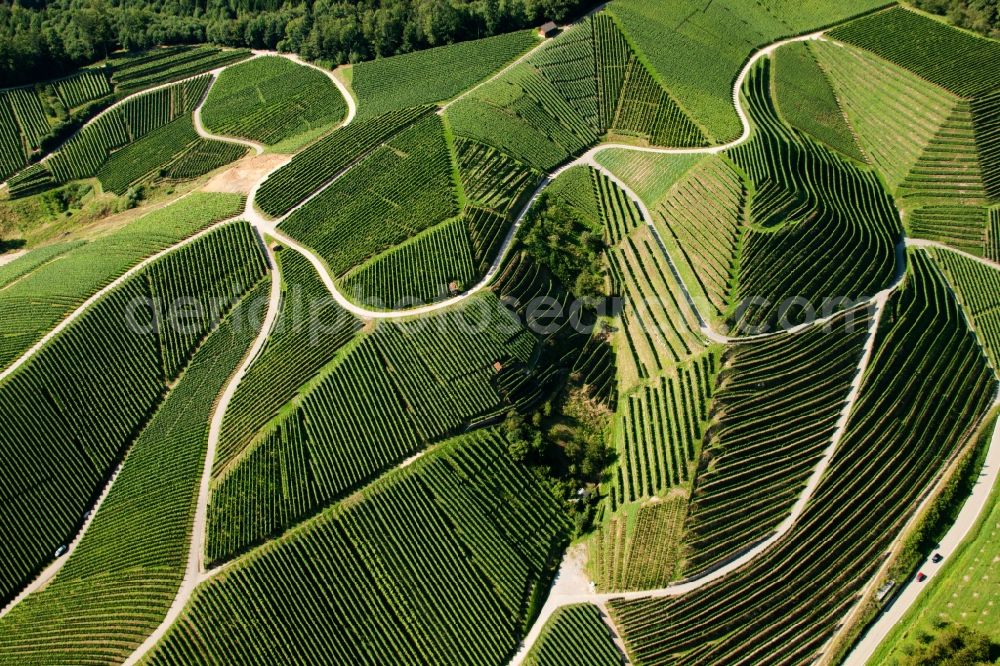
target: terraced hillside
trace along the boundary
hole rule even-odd
[[[1000,47],[910,9],[863,0],[840,3],[615,1],[549,32],[524,31],[453,43],[428,39],[446,24],[468,36],[516,21],[508,2],[469,9],[421,6],[417,32],[392,33],[394,3],[362,26],[336,8],[300,16],[293,1],[284,40],[242,15],[243,37],[305,53],[328,53],[334,26],[347,62],[375,33],[392,56],[332,69],[288,54],[188,45],[123,54],[56,80],[0,93],[0,169],[8,180],[0,198],[0,329],[0,663],[171,664],[397,663],[494,665],[855,663],[896,649],[877,646],[921,598],[921,583],[971,535],[980,540],[1000,459],[1000,318],[1000,207],[996,185],[1000,82],[988,68]],[[983,609],[956,588],[950,619]]]
[[[4,572],[1,594],[8,601],[76,531],[105,482],[205,337],[217,323],[226,309],[178,319],[177,298],[214,298],[220,306],[231,304],[255,285],[267,268],[249,225],[225,225],[154,262],[109,292],[2,385],[6,426],[0,444],[11,465],[5,469],[5,485],[17,500],[4,505]],[[31,444],[41,440],[54,443],[45,450]],[[103,353],[108,347],[117,351],[111,359]],[[48,516],[43,523],[31,518],[38,515]]]
[[[465,663],[501,662],[517,643],[534,587],[540,584],[550,558],[565,537],[569,525],[558,506],[527,471],[511,462],[501,434],[487,430],[445,443],[431,455],[383,479],[347,501],[336,505],[260,553],[236,562],[225,574],[212,579],[187,613],[150,657],[151,663],[187,663],[191,660],[214,660],[233,656],[246,663],[271,663],[293,658],[302,650],[353,663],[379,663],[400,658],[421,662],[443,663],[456,658]],[[232,623],[216,622],[219,613],[239,620]],[[387,532],[378,527],[387,524],[400,525],[400,531]],[[247,590],[252,590],[253,607],[245,604]]]
[[[743,239],[737,279],[738,305],[728,319],[733,329],[740,332],[773,331],[782,323],[799,324],[812,312],[822,311],[830,306],[830,298],[858,301],[869,297],[891,284],[897,271],[896,245],[900,235],[898,216],[875,175],[834,157],[828,150],[806,138],[791,134],[776,113],[770,93],[770,69],[765,60],[751,70],[745,88],[752,119],[761,129],[754,138],[729,152],[732,161],[747,174],[755,194],[749,205],[750,228]],[[823,271],[800,270],[809,266],[827,266]],[[852,243],[842,243],[845,238],[855,239]]]
[[[650,665],[690,659],[699,663],[752,663],[770,653],[809,661],[831,637],[843,613],[877,568],[892,534],[912,515],[916,501],[985,413],[996,392],[998,384],[938,270],[922,254],[912,254],[912,270],[901,290],[890,299],[878,330],[873,359],[845,435],[811,501],[788,535],[761,557],[719,583],[676,598],[611,601],[612,614],[634,658]],[[907,377],[926,371],[943,381],[911,383]],[[884,396],[890,394],[907,398],[886,405]],[[832,570],[840,573],[835,578],[824,574]]]
[[[492,146],[518,160],[541,170],[549,170],[594,143],[605,134],[626,136],[657,145],[688,146],[704,145],[704,134],[655,80],[627,43],[610,17],[599,15],[571,28],[557,40],[550,42],[505,74],[475,90],[448,107],[447,115],[456,135]]]

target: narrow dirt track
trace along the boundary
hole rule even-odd
[[[613,144],[599,145],[545,176],[512,225],[496,257],[482,280],[463,294],[434,304],[406,310],[386,311],[371,310],[353,303],[340,292],[325,265],[313,252],[282,233],[277,227],[294,210],[276,220],[266,220],[255,208],[255,194],[266,176],[252,188],[244,214],[237,219],[247,219],[262,235],[267,234],[301,254],[315,267],[336,302],[354,314],[367,319],[396,319],[420,316],[451,307],[487,287],[495,277],[529,210],[548,185],[562,172],[575,166],[591,166],[608,175],[636,201],[651,227],[652,219],[647,208],[640,198],[620,180],[596,162],[595,157],[601,151],[616,148],[656,154],[716,154],[745,142],[752,132],[748,116],[741,105],[740,90],[749,71],[759,60],[786,43],[822,39],[822,32],[817,32],[776,42],[754,53],[741,70],[733,86],[734,107],[743,128],[740,137],[725,144],[701,148],[660,148]],[[897,283],[873,297],[870,302],[876,309],[856,375],[830,443],[788,516],[773,535],[718,569],[696,579],[654,590],[625,593],[580,593],[577,585],[571,592],[563,593],[559,583],[579,573],[561,570],[555,579],[549,598],[511,663],[519,664],[530,650],[551,613],[560,606],[571,603],[588,602],[603,606],[610,599],[676,596],[723,577],[757,557],[788,532],[798,519],[819,483],[839,443],[856,400],[872,353],[876,329],[886,302]],[[245,374],[263,347],[276,318],[280,297],[280,277],[275,265],[272,275],[271,299],[265,323],[244,362],[227,386],[215,409],[209,435],[209,447],[199,491],[194,528],[184,580],[166,617],[161,624],[133,654],[126,663],[136,664],[162,637],[182,612],[198,584],[214,573],[205,569],[203,559],[211,469],[225,411]],[[24,356],[28,358],[101,296],[155,259],[194,240],[194,236],[138,265],[90,299]],[[276,54],[324,72],[343,94],[349,112],[342,126],[351,122],[356,114],[356,105],[350,92],[332,73],[288,54]],[[702,325],[702,334],[716,342],[727,343],[770,335],[733,338],[714,333],[697,309],[684,282],[678,279]],[[199,118],[203,101],[194,114],[197,133],[206,138],[242,143],[262,152],[261,144],[212,135],[206,131]],[[529,52],[490,79],[529,57]],[[14,371],[13,366],[0,375],[0,381]],[[297,206],[305,205],[318,191]],[[272,53],[257,50],[256,56]],[[924,243],[907,241],[911,246]]]
[[[266,344],[278,315],[281,299],[281,275],[272,252],[267,249],[268,259],[271,266],[271,286],[267,312],[259,332],[240,367],[230,380],[216,404],[209,430],[207,450],[200,482],[192,534],[188,551],[188,560],[183,580],[163,621],[130,656],[126,661],[126,665],[135,664],[160,641],[183,611],[198,585],[205,570],[204,559],[204,545],[206,541],[208,507],[212,466],[220,436],[225,413],[241,381]]]

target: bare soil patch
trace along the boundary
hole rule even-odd
[[[203,190],[209,192],[218,192],[248,194],[254,186],[273,170],[290,161],[291,156],[271,153],[246,157],[225,171],[214,176],[204,185]]]

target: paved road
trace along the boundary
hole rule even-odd
[[[906,582],[890,606],[881,613],[846,658],[844,664],[861,666],[867,662],[890,631],[916,601],[919,595],[942,570],[983,513],[1000,471],[1000,419],[994,429],[982,470],[970,495],[963,505],[954,523],[939,543],[937,551],[945,558],[936,564],[927,559],[917,569],[928,576],[924,582],[917,582],[915,577]],[[995,404],[1000,405],[1000,400]]]
[[[518,215],[493,263],[482,280],[465,293],[442,302],[407,310],[378,311],[360,307],[341,294],[323,262],[312,252],[281,232],[277,226],[296,209],[276,220],[266,220],[256,209],[254,202],[259,183],[252,189],[244,215],[256,228],[302,254],[315,266],[327,288],[342,307],[359,316],[374,319],[391,319],[418,316],[453,306],[488,286],[495,276],[531,206],[553,179],[568,168],[581,165],[592,166],[607,174],[637,202],[648,224],[652,225],[652,219],[644,203],[619,179],[598,164],[594,158],[600,151],[615,148],[661,154],[716,154],[749,140],[751,128],[747,114],[740,104],[739,92],[748,73],[756,62],[784,44],[797,41],[821,39],[821,32],[807,35],[779,41],[755,53],[740,72],[733,87],[734,106],[743,128],[740,137],[725,144],[701,148],[659,148],[612,144],[598,146],[546,176]],[[580,593],[578,586],[563,594],[560,582],[576,577],[580,573],[560,570],[548,600],[512,663],[520,663],[538,637],[545,622],[555,609],[568,603],[591,602],[601,605],[614,598],[642,598],[680,595],[723,577],[754,559],[787,533],[798,519],[819,483],[840,440],[860,391],[862,380],[871,357],[877,325],[886,302],[898,282],[872,299],[876,310],[858,369],[831,441],[791,511],[772,536],[723,566],[699,578],[654,590],[625,593]],[[271,299],[265,323],[244,363],[228,384],[214,412],[209,437],[209,445],[199,491],[194,528],[184,580],[166,617],[160,626],[125,663],[136,663],[159,640],[184,609],[199,581],[211,574],[205,570],[203,559],[211,469],[225,411],[241,380],[266,342],[280,303],[280,276],[276,268],[272,272]],[[210,231],[214,226],[142,262],[86,302],[9,369],[0,375],[0,381],[103,295],[150,262]],[[326,73],[342,93],[348,107],[347,124],[356,116],[356,105],[348,90],[332,73],[288,55],[278,54]],[[263,147],[259,144],[209,134],[200,122],[201,104],[195,112],[195,123],[199,133],[207,138],[242,143],[261,153]],[[713,332],[695,307],[703,323],[702,332],[710,339],[721,343],[747,339],[722,336]],[[693,308],[694,304],[683,282],[678,279]],[[318,191],[296,208],[306,204]]]

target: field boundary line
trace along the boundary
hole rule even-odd
[[[263,349],[271,335],[281,303],[281,273],[273,252],[265,241],[265,249],[271,270],[271,285],[267,312],[260,330],[238,369],[231,377],[216,403],[209,431],[204,463],[198,491],[194,522],[189,543],[188,560],[183,579],[172,603],[160,624],[130,656],[123,664],[127,666],[138,663],[151,649],[155,647],[183,612],[197,587],[205,571],[204,556],[204,545],[206,541],[211,478],[212,469],[226,411],[241,382]]]
[[[94,304],[143,269],[167,255],[184,247],[205,236],[220,227],[244,219],[241,215],[213,223],[192,235],[144,259],[107,284],[84,301],[33,345],[7,367],[0,372],[0,384],[26,363],[53,339],[80,317]],[[181,197],[174,201],[180,201]]]
[[[510,665],[520,666],[539,637],[545,624],[558,607],[578,603],[593,603],[605,609],[607,601],[663,598],[686,594],[724,577],[750,563],[786,535],[798,521],[822,480],[843,437],[855,405],[860,395],[873,353],[878,328],[886,304],[895,286],[880,293],[874,301],[875,311],[872,315],[865,344],[833,434],[790,512],[772,534],[721,565],[695,578],[650,590],[623,592],[559,594],[559,581],[567,572],[563,570],[567,563],[565,557],[548,598],[531,629],[522,642]]]

